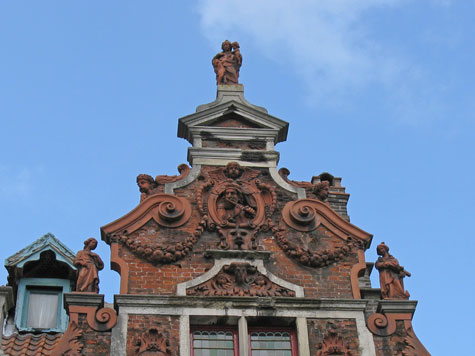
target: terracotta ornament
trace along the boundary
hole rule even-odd
[[[259,231],[268,229],[277,198],[272,186],[262,183],[258,178],[260,171],[247,168],[243,168],[236,162],[230,162],[224,167],[209,172],[209,178],[200,188],[197,193],[197,199],[198,207],[209,231],[217,231],[220,237],[220,241],[216,246],[221,249],[257,249],[256,235]]]
[[[117,321],[117,314],[115,310],[111,308],[106,307],[100,308],[98,306],[88,305],[68,305],[68,313],[70,317],[70,322],[75,322],[77,326],[79,323],[79,314],[86,314],[86,318],[88,326],[92,329],[99,332],[108,331],[112,329],[116,325]]]
[[[401,346],[401,352],[397,355],[410,356],[430,356],[430,354],[423,345],[414,332],[412,325],[412,313],[389,313],[385,314],[375,313],[370,315],[367,321],[368,329],[374,334],[381,337],[387,337],[394,336],[399,339],[397,343]],[[398,322],[403,324],[397,324]]]
[[[151,328],[142,336],[135,339],[134,343],[136,347],[134,355],[139,356],[147,356],[151,355],[160,356],[166,356],[171,355],[170,343],[167,337],[166,337],[156,328]]]
[[[153,190],[157,187],[157,185],[154,180],[153,177],[147,174],[139,174],[136,179],[139,190],[141,194],[140,201],[142,201],[152,194]]]
[[[222,52],[218,53],[212,60],[212,63],[216,76],[217,85],[233,85],[238,84],[239,72],[240,68],[242,64],[242,56],[240,52],[240,47],[238,42],[232,42],[225,40],[222,44]]]
[[[180,174],[171,176],[169,175],[158,175],[155,179],[151,176],[147,174],[139,174],[136,179],[139,190],[141,192],[141,196],[140,200],[141,202],[148,197],[155,194],[163,193],[163,185],[167,183],[172,183],[180,180],[185,178],[189,174],[190,170],[189,166],[185,164],[180,164],[177,168]]]
[[[317,198],[322,201],[326,201],[328,199],[329,193],[330,182],[328,181],[321,181],[313,186],[313,191]]]
[[[97,246],[97,240],[93,238],[88,238],[84,243],[84,249],[78,252],[74,261],[74,265],[78,268],[78,276],[76,286],[76,292],[80,292],[99,293],[99,281],[98,272],[104,268],[104,264],[100,257],[96,253],[92,252]]]
[[[200,296],[256,296],[265,297],[269,296],[294,297],[296,292],[280,286],[272,282],[265,276],[258,272],[256,267],[246,263],[240,263],[236,262],[229,265],[224,266],[222,270],[213,278],[197,286],[187,290],[187,295]]]
[[[333,355],[352,356],[352,354],[347,345],[344,344],[342,337],[338,335],[338,331],[336,326],[332,323],[328,323],[327,329],[328,333],[324,338],[323,342],[319,344],[319,350],[316,354],[316,356],[329,356]]]
[[[76,322],[72,321],[71,320],[66,331],[61,338],[58,343],[51,352],[51,356],[78,356],[82,355],[83,343],[79,341],[82,335],[82,331],[77,326]]]
[[[389,247],[383,242],[377,246],[377,254],[380,256],[374,265],[379,272],[381,292],[383,299],[408,299],[410,295],[407,291],[404,290],[403,278],[412,275],[401,266],[396,258],[389,254]]]

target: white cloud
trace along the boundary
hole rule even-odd
[[[308,84],[313,101],[326,101],[332,97],[339,101],[338,96],[346,95],[376,82],[385,85],[392,82],[407,70],[407,65],[402,58],[397,58],[388,48],[370,39],[371,35],[366,32],[363,20],[365,12],[374,9],[402,4],[406,0],[296,0],[292,1],[284,0],[202,0],[199,8],[203,29],[207,37],[217,43],[222,40],[223,34],[230,33],[243,34],[252,38],[266,56],[293,64],[294,69]]]

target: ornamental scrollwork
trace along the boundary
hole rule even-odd
[[[167,194],[157,194],[148,198],[137,207],[135,214],[140,217],[132,222],[122,224],[125,228],[114,234],[114,238],[125,246],[137,256],[155,264],[164,264],[176,262],[186,256],[192,250],[194,245],[203,232],[206,225],[205,220],[201,220],[197,225],[193,232],[175,230],[173,239],[161,238],[163,239],[156,238],[157,233],[141,235],[134,234],[134,232],[141,228],[152,220],[159,225],[160,228],[169,228],[160,235],[165,235],[168,230],[182,226],[188,222],[192,214],[191,206],[185,198]]]

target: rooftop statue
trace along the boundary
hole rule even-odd
[[[74,261],[74,265],[78,268],[78,275],[76,287],[76,291],[78,292],[99,293],[99,282],[98,271],[104,269],[104,264],[100,257],[96,253],[92,252],[97,246],[97,240],[93,238],[88,238],[84,243],[84,249],[78,252]]]
[[[401,266],[396,258],[389,254],[389,247],[383,242],[377,246],[377,254],[380,256],[376,262],[375,267],[379,272],[381,292],[383,299],[408,299],[410,295],[408,292],[404,290],[403,278],[406,276],[410,276],[412,275]]]
[[[242,64],[242,56],[240,52],[240,47],[238,42],[232,42],[225,40],[222,44],[222,49],[223,51],[219,53],[213,58],[212,63],[214,70],[216,74],[217,85],[231,85],[238,84],[239,72],[240,68]]]

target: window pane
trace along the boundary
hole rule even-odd
[[[30,291],[27,322],[27,327],[36,328],[57,328],[58,293],[47,293],[39,291]]]
[[[275,332],[251,332],[251,356],[284,356],[291,355],[291,336],[289,332]]]
[[[199,331],[193,331],[193,350],[195,356],[234,356],[234,341],[233,332],[229,331],[216,331],[203,330]]]

